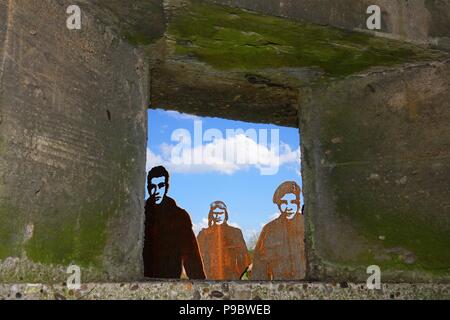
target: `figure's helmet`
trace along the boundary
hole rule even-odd
[[[208,226],[210,227],[216,224],[220,224],[228,221],[228,213],[226,204],[222,201],[215,201],[210,204],[210,208],[208,216]],[[219,221],[222,223],[218,223],[218,218],[219,220],[221,215],[224,215],[224,218]]]

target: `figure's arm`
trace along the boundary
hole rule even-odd
[[[200,253],[198,244],[194,233],[192,229],[192,224],[190,220],[185,224],[183,232],[184,234],[182,238],[182,258],[184,267],[187,275],[189,279],[204,279],[206,278]]]

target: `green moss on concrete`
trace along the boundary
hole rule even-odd
[[[336,219],[343,221],[351,221],[352,226],[367,242],[372,251],[366,252],[351,260],[334,262],[356,266],[378,265],[384,270],[424,272],[434,275],[448,276],[450,272],[450,233],[444,222],[445,214],[437,199],[433,203],[432,198],[425,199],[423,204],[413,197],[419,197],[418,190],[427,190],[432,194],[439,194],[440,182],[427,171],[432,165],[431,160],[423,162],[417,159],[411,162],[400,159],[396,149],[397,143],[388,143],[397,137],[390,131],[385,130],[388,123],[381,118],[376,120],[373,114],[374,110],[371,106],[354,113],[354,106],[340,103],[342,98],[336,92],[336,103],[330,106],[328,101],[317,103],[324,106],[321,131],[320,138],[324,159],[329,166],[326,170],[335,205]],[[407,122],[403,128],[396,128],[395,132],[400,135],[407,127],[413,137],[418,135]],[[440,219],[430,219],[429,212],[442,212]],[[399,184],[398,179],[408,176],[408,183]],[[359,103],[361,97],[354,95],[355,103]],[[373,180],[368,178],[373,174],[377,174],[378,178]],[[346,97],[343,101],[351,101]]]
[[[36,263],[60,265],[66,266],[72,263],[85,267],[104,269],[103,264],[108,257],[104,249],[113,250],[115,246],[120,247],[117,243],[108,242],[111,238],[120,241],[117,234],[109,234],[116,229],[113,225],[124,222],[115,218],[126,215],[132,196],[126,186],[133,186],[139,174],[143,174],[136,167],[136,158],[145,148],[145,137],[140,130],[136,130],[135,123],[130,121],[125,121],[123,126],[112,126],[98,133],[98,139],[104,141],[107,154],[108,169],[103,172],[104,177],[98,175],[85,180],[85,190],[79,190],[77,195],[67,195],[59,194],[57,198],[67,198],[66,202],[62,201],[56,204],[54,208],[65,208],[36,214],[39,220],[35,222],[34,234],[26,246],[26,252],[29,259]],[[140,139],[144,142],[142,144],[134,143]],[[107,247],[107,243],[114,247]],[[144,192],[142,185],[142,198]],[[116,257],[120,260],[119,253]]]
[[[3,260],[0,260],[0,283],[44,283],[48,284],[63,283],[68,279],[67,269],[68,265],[54,265],[42,264],[34,262],[25,257],[19,258],[14,257]],[[90,282],[106,281],[110,280],[105,272],[95,268],[83,267],[81,271],[81,278],[83,283]]]
[[[12,205],[4,199],[0,199],[0,260],[10,256],[20,256],[20,247],[23,237],[24,230],[22,230],[22,224],[18,217],[22,216],[20,215],[17,208]]]
[[[152,43],[154,39],[144,32],[136,30],[132,30],[134,31],[125,31],[124,34],[125,39],[131,44],[135,46],[144,46],[148,45]]]
[[[339,167],[334,169],[331,177],[333,185],[343,190],[334,192],[337,196],[336,210],[339,214],[349,218],[357,229],[374,248],[378,247],[385,249],[370,254],[366,259],[362,256],[354,262],[362,262],[379,265],[386,269],[401,270],[425,270],[432,273],[449,273],[450,259],[450,233],[443,228],[437,227],[427,219],[426,212],[412,206],[390,185],[375,187],[363,180],[358,180],[357,176],[364,177],[368,176],[366,168],[344,167]],[[408,254],[414,254],[414,261],[408,263],[406,259]],[[348,185],[353,181],[357,188]]]
[[[203,3],[195,0],[192,5],[183,8],[176,12],[168,27],[168,33],[176,43],[176,54],[194,57],[218,69],[225,70],[235,69],[252,70],[266,68],[295,67],[319,67],[327,74],[331,76],[345,76],[375,66],[389,66],[401,63],[431,58],[435,58],[435,55],[424,51],[414,46],[375,37],[361,33],[349,32],[334,28],[294,22],[284,19],[266,16],[242,10]]]
[[[45,264],[68,265],[72,263],[85,267],[97,267],[101,266],[103,253],[106,243],[106,231],[108,218],[111,214],[107,211],[108,205],[95,205],[85,208],[81,208],[79,212],[60,212],[56,210],[52,211],[47,215],[42,215],[41,220],[34,223],[34,232],[33,236],[26,245],[26,254],[32,261]]]

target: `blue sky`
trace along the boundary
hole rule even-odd
[[[176,200],[178,205],[190,213],[196,234],[207,225],[207,217],[210,203],[217,200],[223,200],[228,208],[230,225],[239,227],[247,240],[262,229],[263,225],[276,217],[278,213],[276,205],[272,203],[272,196],[278,185],[287,180],[295,180],[301,187],[300,164],[299,133],[297,129],[264,124],[257,124],[213,118],[206,118],[183,114],[174,111],[148,110],[149,127],[147,151],[147,170],[156,165],[164,165],[170,173],[170,187],[168,195]],[[279,141],[279,150],[274,149],[271,143]],[[228,153],[220,153],[220,150],[233,150]],[[232,149],[224,149],[224,146],[232,146]],[[244,131],[233,131],[240,128]],[[183,136],[183,140],[175,138]],[[237,155],[244,157],[239,160]],[[181,146],[180,141],[186,143]],[[182,154],[188,158],[181,158]]]

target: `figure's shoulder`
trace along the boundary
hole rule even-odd
[[[181,208],[179,208],[178,213],[178,218],[180,222],[184,225],[188,225],[190,228],[192,225],[192,221],[190,216],[187,211]]]
[[[265,225],[264,226],[261,232],[261,233],[266,235],[274,232],[279,229],[279,227],[282,223],[281,217],[277,217],[269,222]]]
[[[271,229],[277,225],[280,224],[280,217],[278,217],[274,219],[267,223],[265,226],[266,229]]]
[[[210,232],[209,233],[209,228],[202,228],[198,235],[198,237],[206,237],[208,236]]]
[[[228,232],[232,233],[236,235],[238,235],[242,234],[242,233],[241,229],[232,226],[227,224],[227,226]]]

